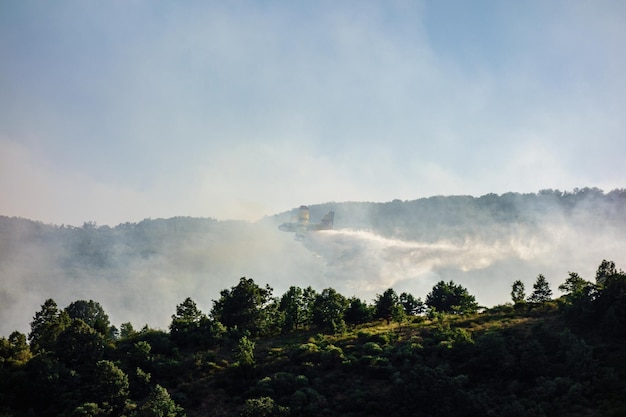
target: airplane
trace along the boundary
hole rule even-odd
[[[279,226],[279,230],[286,232],[294,232],[296,240],[303,240],[306,236],[307,232],[311,231],[328,230],[333,229],[334,221],[334,211],[330,211],[322,218],[320,223],[316,224],[309,224],[309,208],[303,205],[298,209],[298,213],[296,221],[292,221],[288,223],[284,223]]]

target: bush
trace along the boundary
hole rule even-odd
[[[274,401],[271,397],[261,397],[246,400],[244,405],[241,410],[240,415],[242,417],[273,417],[288,416],[290,413],[288,407],[284,407],[277,404]]]
[[[379,344],[375,342],[368,342],[363,345],[363,352],[367,354],[368,355],[377,355],[382,354],[383,350]]]

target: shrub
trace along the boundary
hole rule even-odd
[[[379,344],[375,342],[368,342],[363,345],[363,352],[364,352],[369,355],[377,355],[382,354],[383,350]]]

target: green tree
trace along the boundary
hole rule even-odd
[[[314,304],[318,294],[311,286],[309,286],[303,289],[303,302],[304,306],[302,321],[303,326],[308,326],[313,324],[313,312]]]
[[[76,407],[70,417],[104,417],[109,416],[109,410],[103,409],[96,403],[87,402],[80,405]]]
[[[36,353],[45,350],[50,351],[54,349],[58,337],[69,324],[71,320],[65,311],[60,311],[54,300],[48,299],[43,304],[40,311],[36,313],[30,326],[31,330],[28,336],[31,346],[31,350]]]
[[[31,360],[32,355],[25,335],[15,330],[6,340],[4,337],[0,338],[0,370],[4,367],[10,367],[22,365]]]
[[[601,264],[596,274],[597,285],[593,300],[594,313],[596,317],[600,319],[601,326],[605,333],[622,337],[626,335],[626,275],[623,271],[615,269],[615,264],[611,261],[604,260]]]
[[[239,340],[234,350],[234,357],[240,367],[245,368],[250,368],[254,367],[255,363],[254,351],[255,347],[255,343],[247,337],[243,335]]]
[[[475,300],[474,296],[469,294],[466,288],[456,284],[452,280],[448,283],[441,281],[433,287],[431,292],[427,295],[425,303],[428,307],[437,311],[455,314],[463,314],[476,312],[478,309],[478,305]]]
[[[122,323],[120,327],[120,337],[123,339],[128,338],[136,334],[136,332],[133,327],[133,325],[129,322],[125,322],[127,323]]]
[[[264,288],[259,287],[253,280],[242,277],[238,285],[230,289],[222,290],[220,299],[214,302],[212,313],[213,318],[217,320],[229,329],[237,328],[241,331],[247,331],[254,335],[261,335],[266,328],[265,312],[264,310],[272,300],[272,290],[268,285]]]
[[[92,300],[87,301],[83,300],[77,300],[68,305],[65,310],[71,319],[80,319],[103,335],[108,337],[110,333],[110,324],[108,315],[105,312],[103,308],[99,303]]]
[[[375,318],[385,319],[388,325],[391,320],[394,307],[398,304],[399,300],[397,294],[392,288],[388,288],[382,295],[377,295],[374,306],[375,306]]]
[[[519,304],[525,302],[526,295],[525,292],[525,287],[523,282],[519,280],[517,280],[513,283],[512,287],[511,296],[512,300],[515,304]]]
[[[569,272],[569,275],[565,282],[557,288],[564,293],[569,296],[577,294],[582,292],[585,288],[590,283],[581,277],[575,272]]]
[[[529,297],[528,296],[528,301],[534,303],[541,303],[545,302],[550,301],[552,296],[552,292],[549,286],[547,279],[541,274],[539,274],[533,286],[533,291]]]
[[[302,288],[294,286],[291,286],[283,295],[280,300],[279,308],[284,314],[283,331],[293,331],[303,324],[305,314],[306,306]]]
[[[157,384],[149,395],[146,402],[140,407],[138,414],[139,417],[185,417],[186,415],[183,409],[174,402],[166,389]]]
[[[219,323],[215,322],[209,318],[199,310],[196,304],[190,297],[176,307],[176,314],[172,315],[172,321],[169,327],[172,340],[179,346],[187,347],[192,346],[207,347],[211,347],[218,343],[224,332],[223,326]]]
[[[603,260],[599,266],[596,272],[596,283],[601,286],[604,285],[605,281],[610,277],[618,275],[618,271],[617,270],[614,262],[612,261]]]
[[[92,392],[93,400],[99,404],[102,408],[110,410],[110,415],[121,415],[125,408],[130,391],[128,378],[126,374],[112,362],[107,360],[102,360],[96,363],[96,367]]]
[[[55,357],[53,353],[49,351],[41,351],[25,364],[25,369],[26,377],[28,381],[28,407],[33,409],[32,415],[41,416],[49,416],[62,415],[64,410],[68,405],[67,400],[73,400],[80,392],[79,376],[74,371],[69,369]],[[70,405],[74,406],[81,403],[72,401]]]
[[[271,397],[260,397],[258,398],[247,399],[240,413],[240,417],[285,417],[290,415],[290,411],[288,407],[281,406],[274,401]]]
[[[406,312],[402,304],[397,303],[399,304],[394,305],[391,315],[394,322],[397,322],[399,327],[401,327],[402,323],[406,320]]]
[[[348,304],[347,299],[332,288],[326,288],[316,298],[313,309],[313,318],[314,324],[323,330],[335,333],[344,329],[345,325],[344,314]]]
[[[73,319],[70,324],[58,337],[55,350],[57,357],[69,368],[79,371],[92,369],[104,354],[105,342],[104,336],[93,328],[80,319]]]
[[[348,300],[349,304],[345,311],[344,316],[345,321],[349,324],[354,325],[365,323],[371,321],[373,314],[372,308],[371,308],[363,301],[356,297],[353,297]]]
[[[399,300],[400,304],[402,304],[407,315],[413,316],[418,315],[424,313],[425,309],[424,303],[418,296],[417,300],[412,294],[406,292],[400,293]]]

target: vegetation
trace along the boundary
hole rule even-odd
[[[565,295],[554,300],[544,275],[539,275],[527,300],[520,280],[512,284],[512,303],[481,311],[467,289],[452,282],[438,282],[427,296],[425,304],[412,295],[388,289],[370,305],[357,298],[347,298],[328,287],[321,292],[293,287],[280,297],[274,297],[271,288],[258,286],[252,279],[242,278],[236,286],[222,292],[209,315],[201,312],[191,297],[176,306],[168,332],[145,327],[138,331],[125,322],[118,333],[97,301],[77,300],[61,310],[51,298],[35,313],[28,336],[17,332],[0,339],[0,416],[196,416],[208,414],[222,416],[373,416],[381,414],[439,416],[619,416],[626,412],[626,357],[622,351],[626,336],[626,274],[609,261],[602,261],[593,283],[572,272],[558,288]]]

